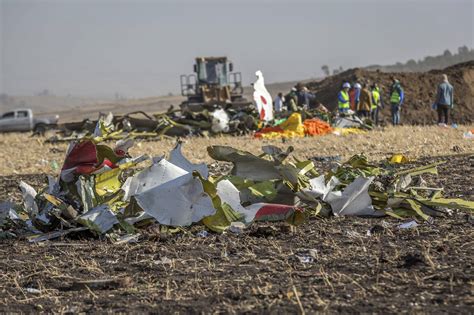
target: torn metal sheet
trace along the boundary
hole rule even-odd
[[[113,120],[114,116],[110,111],[107,116],[104,117],[100,117],[96,125],[94,132],[94,136],[96,137],[100,137],[111,132],[114,128],[113,124]]]
[[[61,237],[74,232],[78,232],[88,230],[88,228],[86,227],[77,227],[79,228],[75,228],[67,230],[63,230],[55,231],[38,235],[33,235],[28,237],[28,241],[32,243],[42,242],[44,241],[53,239]]]
[[[355,116],[350,117],[352,118],[346,117],[340,117],[335,120],[334,125],[335,128],[358,128],[366,125],[364,123],[359,117]]]
[[[19,185],[20,189],[21,189],[24,203],[25,209],[30,216],[31,217],[35,216],[39,213],[37,204],[35,200],[37,193],[35,189],[29,185],[22,181],[21,181]]]
[[[399,192],[399,191],[407,189],[410,184],[411,184],[412,180],[412,178],[410,174],[406,174],[401,176],[400,177],[396,182],[395,187],[395,191]]]
[[[310,187],[304,189],[297,194],[302,199],[308,201],[313,201],[311,202],[317,201],[318,198],[325,201],[327,196],[336,186],[340,185],[340,181],[334,176],[325,184],[325,174],[315,178],[310,179],[309,184],[310,182]]]
[[[335,215],[375,216],[383,216],[384,213],[375,210],[372,205],[372,200],[368,193],[369,186],[375,177],[364,178],[366,177],[359,177],[342,191],[330,192],[324,200],[329,203]]]
[[[216,210],[209,195],[205,193],[201,181],[197,178],[193,177],[191,173],[186,174],[161,184],[151,187],[146,190],[142,190],[134,196],[141,209],[156,219],[159,223],[172,226],[188,226],[195,222],[197,222],[206,217],[215,214]]]
[[[435,163],[428,165],[423,166],[400,171],[393,175],[398,176],[408,174],[412,176],[412,177],[424,174],[430,174],[437,175],[438,173],[437,166],[446,163],[444,162],[437,162],[439,163]]]
[[[101,205],[92,209],[86,213],[79,216],[76,220],[80,223],[86,226],[92,230],[96,231],[102,234],[110,230],[114,225],[119,223],[119,222],[114,213],[113,213],[108,205]]]
[[[298,225],[304,222],[305,218],[303,213],[303,209],[297,207],[292,205],[274,204],[261,204],[255,216],[255,221],[285,221],[289,223],[294,225]],[[257,206],[256,204],[251,206]]]
[[[80,176],[76,183],[76,186],[78,194],[81,199],[82,204],[84,213],[88,211],[97,205],[97,202],[95,194],[95,189],[94,187],[95,183],[93,177]]]
[[[216,209],[216,213],[214,215],[203,218],[201,222],[207,227],[214,232],[221,233],[228,229],[233,222],[240,221],[244,220],[244,216],[231,208],[228,204],[222,201],[218,194],[216,185],[212,182],[201,177],[199,177],[203,185],[204,191],[210,196],[213,203],[214,208]]]
[[[277,189],[274,181],[264,181],[262,182],[258,182],[248,186],[242,190],[240,190],[240,194],[241,202],[246,204],[250,203],[265,202],[271,202],[277,197],[278,193],[280,193]]]
[[[174,149],[170,153],[169,162],[176,166],[177,166],[190,173],[194,171],[198,171],[201,176],[207,179],[209,174],[208,167],[206,163],[192,164],[188,159],[183,156],[181,148],[183,143],[178,142]]]
[[[256,214],[261,207],[261,205],[257,204],[252,205],[248,207],[243,207],[240,202],[240,193],[238,189],[228,180],[223,180],[218,182],[217,187],[217,193],[220,198],[222,202],[228,204],[232,209],[238,213],[245,215],[245,222],[249,223],[252,222]]]
[[[146,154],[142,154],[142,155],[132,158],[128,158],[128,157],[121,159],[117,164],[117,166],[121,169],[126,169],[130,167],[134,166],[145,161],[150,160],[150,156]]]
[[[70,219],[74,219],[76,218],[78,214],[75,208],[70,205],[66,204],[65,202],[58,198],[52,195],[45,193],[43,195],[44,198],[56,207],[61,210],[61,214],[66,218]]]
[[[469,211],[472,213],[474,212],[474,201],[465,200],[458,198],[444,198],[436,197],[438,198],[426,199],[420,199],[418,200],[421,204],[429,206],[433,206],[449,208],[460,209],[464,210]]]
[[[289,146],[286,151],[284,151],[280,148],[273,145],[264,145],[266,146],[262,146],[262,151],[266,154],[270,156],[279,164],[281,164],[294,150],[293,146]]]
[[[103,196],[115,193],[121,188],[122,184],[119,179],[121,172],[121,168],[117,168],[104,172],[95,176],[95,190],[98,196]]]
[[[0,202],[0,228],[8,223],[8,221],[17,221],[21,220],[18,214],[14,209],[15,205],[15,204],[12,203],[7,201],[8,202]]]
[[[225,203],[221,204],[217,203],[218,204],[214,203],[214,207],[216,207],[216,214],[203,218],[201,222],[209,229],[217,233],[221,233],[227,230],[232,224],[232,222],[238,222],[243,220],[243,215],[235,211],[228,205]],[[213,197],[213,201],[220,199],[217,197],[215,200]]]
[[[132,177],[128,178],[122,187],[125,193],[123,200],[129,201],[131,197],[175,179],[183,175],[190,174],[187,171],[171,163],[164,159],[161,159],[160,161],[143,170]]]
[[[133,139],[129,138],[127,139],[121,139],[117,141],[115,145],[114,152],[119,156],[125,156],[128,152],[131,147],[133,147],[134,143],[135,143]]]
[[[229,180],[223,180],[218,183],[217,188],[217,192],[222,202],[229,205],[234,211],[245,216],[245,221],[247,224],[253,221],[281,221],[289,218],[297,211],[299,211],[295,206],[267,203],[257,203],[244,207],[240,203],[239,191],[237,189]]]
[[[97,151],[97,147],[92,141],[88,140],[82,140],[84,141],[72,142],[69,146],[67,152],[66,157],[61,170],[60,176],[63,181],[68,183],[73,181],[76,177],[75,178],[75,174],[88,174],[92,172],[95,168],[98,162]]]
[[[47,176],[48,180],[48,187],[47,192],[52,195],[56,195],[60,193],[61,188],[57,179],[50,175]]]
[[[208,151],[209,155],[216,160],[231,162],[235,164],[231,174],[251,180],[260,181],[278,179],[282,179],[282,177],[274,162],[256,156],[248,152],[235,149],[229,146],[209,146]]]

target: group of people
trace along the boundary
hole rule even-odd
[[[346,115],[351,112],[355,112],[360,118],[370,118],[377,125],[379,125],[379,113],[385,107],[381,88],[375,83],[370,83],[368,81],[360,83],[356,82],[351,85],[349,82],[342,83],[342,87],[337,96],[339,114]],[[315,97],[303,84],[299,83],[287,94],[279,93],[274,100],[274,110],[277,115],[285,111],[296,112],[310,108],[314,101]],[[442,126],[447,126],[449,117],[449,110],[453,108],[453,86],[449,83],[447,75],[443,73],[442,80],[438,87],[435,101],[431,108],[437,111],[438,117],[438,124]],[[401,109],[405,99],[405,95],[404,90],[399,80],[394,77],[388,94],[391,112],[391,121],[394,126],[399,125],[401,121]]]
[[[303,86],[300,82],[294,87],[293,87],[289,93],[284,96],[283,97],[283,93],[280,92],[274,100],[274,110],[276,114],[281,113],[285,111],[297,112],[303,109],[308,109],[312,103],[313,99],[315,98],[314,94],[310,93],[307,87]]]
[[[342,89],[338,94],[338,109],[341,114],[347,114],[351,110],[361,117],[370,118],[378,125],[379,120],[379,110],[384,107],[382,96],[379,86],[376,84],[362,83],[364,84],[356,83],[351,87],[350,83],[347,82],[342,85]]]
[[[371,118],[377,126],[379,123],[379,112],[384,106],[381,89],[377,84],[361,83],[356,83],[351,86],[350,82],[345,82],[338,94],[338,109],[340,114],[347,114],[351,110],[356,113],[359,117]],[[453,87],[448,81],[447,75],[443,74],[442,78],[442,82],[438,87],[436,99],[432,107],[433,109],[437,110],[438,116],[438,125],[447,126],[448,122],[449,110],[453,108]],[[405,94],[400,82],[397,78],[393,78],[389,93],[389,98],[391,113],[391,122],[395,126],[400,124],[401,108],[405,98]]]

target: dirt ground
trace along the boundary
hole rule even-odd
[[[422,223],[415,229],[398,230],[399,221],[391,218],[371,219],[345,217],[315,218],[293,229],[282,223],[256,223],[240,235],[230,233],[198,235],[204,228],[198,225],[182,234],[160,234],[156,226],[143,231],[142,240],[135,244],[114,244],[107,240],[73,237],[33,245],[22,239],[0,241],[0,312],[87,312],[244,313],[312,313],[318,311],[350,313],[414,313],[472,313],[474,309],[472,294],[474,280],[473,263],[473,215],[455,211],[448,217],[436,218],[432,224]],[[365,134],[343,137],[331,136],[291,140],[285,143],[226,137],[212,139],[198,138],[189,140],[183,151],[195,161],[208,160],[205,146],[212,144],[227,144],[252,151],[256,150],[263,144],[273,143],[283,147],[294,145],[298,157],[340,155],[343,159],[355,153],[367,152],[372,161],[381,161],[394,152],[401,152],[416,160],[413,164],[423,165],[442,160],[449,161],[439,167],[439,175],[425,176],[428,184],[444,187],[447,196],[474,200],[474,192],[472,171],[474,165],[473,142],[462,138],[462,132],[471,127],[464,126],[457,130],[434,127],[411,127],[389,128]],[[37,188],[43,186],[46,173],[55,174],[50,164],[55,159],[60,165],[66,149],[66,144],[56,145],[42,144],[40,139],[11,134],[0,136],[5,150],[1,151],[0,200],[19,200],[18,181],[23,180]],[[175,142],[166,140],[159,142],[143,142],[133,151],[134,156],[141,152],[166,153]],[[85,284],[80,281],[112,279],[110,283]],[[330,169],[330,162],[316,162],[319,169]],[[366,234],[371,227],[374,233],[371,237]]]
[[[269,140],[255,139],[250,136],[240,137],[227,136],[206,138],[202,137],[187,138],[183,147],[183,153],[193,162],[214,162],[207,154],[206,147],[212,145],[229,145],[255,153],[261,153],[260,146],[272,144],[284,148],[292,145],[295,149],[294,155],[301,159],[328,156],[340,156],[342,160],[350,158],[354,154],[365,153],[371,161],[376,161],[390,157],[393,153],[402,153],[411,158],[417,158],[427,156],[440,156],[461,153],[474,152],[473,142],[463,138],[463,133],[474,128],[472,124],[457,127],[459,129],[447,128],[441,128],[437,126],[404,126],[395,128],[391,127],[382,128],[363,134],[355,134],[344,136],[338,136],[333,134],[317,137],[295,138],[284,141],[280,139]],[[45,173],[53,175],[57,173],[56,168],[61,166],[69,143],[45,143],[46,138],[38,137],[32,137],[27,133],[0,134],[0,174],[0,175],[19,174],[32,174]],[[146,153],[152,156],[166,155],[176,145],[176,138],[166,138],[160,141],[153,141],[137,140],[136,144],[131,151],[132,156]]]

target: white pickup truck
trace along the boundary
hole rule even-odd
[[[7,112],[0,116],[0,132],[27,131],[33,131],[40,134],[44,133],[48,129],[56,127],[58,122],[59,116],[57,115],[53,117],[39,118],[35,118],[31,109],[18,109],[11,111]]]

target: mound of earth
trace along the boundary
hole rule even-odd
[[[393,73],[386,73],[378,71],[369,71],[358,68],[348,70],[337,75],[331,76],[321,81],[308,83],[307,87],[315,94],[317,102],[321,103],[333,111],[337,106],[337,94],[343,82],[366,82],[379,84],[383,92],[383,99],[386,105],[389,98],[389,91],[393,77],[399,79],[405,91],[405,100],[402,110],[402,123],[409,124],[431,124],[436,121],[437,117],[436,112],[430,109],[436,97],[437,87],[441,80],[441,74],[447,74],[450,82],[454,87],[454,109],[451,114],[452,122],[460,124],[465,124],[474,122],[474,61],[453,65],[443,70],[434,70],[427,72],[419,73],[415,72]],[[382,112],[384,120],[388,122],[390,115],[390,106],[385,106],[385,108]]]

